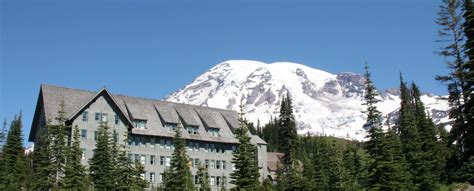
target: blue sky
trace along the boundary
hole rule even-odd
[[[297,62],[333,73],[352,71],[361,73],[366,59],[371,67],[376,85],[381,89],[398,86],[398,73],[403,72],[406,79],[416,81],[424,91],[439,94],[445,94],[445,87],[433,79],[434,75],[448,73],[442,58],[434,53],[440,45],[436,43],[438,26],[434,23],[440,1],[433,0],[363,1],[280,1],[258,0],[230,1],[226,0],[212,1],[161,1],[157,0],[79,1],[42,1],[2,0],[0,10],[0,119],[11,120],[14,114],[22,110],[24,117],[24,135],[28,135],[40,85],[44,83],[90,90],[97,90],[106,85],[113,93],[159,99],[182,87],[216,64],[229,59],[248,59],[266,62],[285,61]]]

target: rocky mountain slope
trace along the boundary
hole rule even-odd
[[[240,60],[230,60],[217,65],[198,77],[194,81],[183,88],[166,97],[167,101],[177,102],[229,109],[238,110],[240,103],[244,103],[246,116],[251,122],[264,124],[268,122],[271,117],[277,117],[279,113],[279,103],[283,95],[289,92],[293,100],[293,104],[298,131],[301,134],[309,132],[313,134],[334,136],[344,138],[362,140],[366,135],[366,131],[363,127],[365,119],[363,102],[364,88],[364,78],[361,74],[349,73],[333,74],[306,66],[301,64],[285,62],[279,62],[268,64],[256,61]],[[436,95],[424,94],[422,99],[431,115],[437,123],[446,122],[448,106],[447,102],[439,99]],[[381,92],[378,108],[386,116],[396,116],[400,101],[398,89],[390,89]]]

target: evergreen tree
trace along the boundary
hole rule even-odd
[[[344,150],[343,161],[344,167],[347,172],[347,187],[354,190],[360,190],[365,186],[364,182],[366,178],[366,174],[364,160],[363,156],[359,152],[359,150],[356,143],[352,143],[347,145],[347,147],[345,151]]]
[[[234,151],[232,161],[236,169],[231,174],[231,183],[235,185],[237,189],[254,190],[259,187],[259,175],[257,161],[255,157],[256,155],[256,147],[250,143],[250,136],[248,130],[246,126],[246,121],[243,116],[243,106],[241,105],[241,109],[239,115],[239,127],[236,131],[236,137],[239,141],[238,148]]]
[[[328,163],[330,159],[330,151],[329,146],[326,140],[320,139],[317,144],[315,151],[312,158],[314,170],[314,178],[313,180],[315,185],[315,190],[330,190],[330,185],[329,187],[330,181],[329,172],[329,165]]]
[[[405,158],[409,165],[410,169],[410,173],[413,175],[415,186],[419,186],[420,182],[422,181],[421,176],[422,170],[420,169],[422,166],[422,161],[421,142],[418,131],[417,124],[418,126],[417,119],[415,113],[415,107],[413,95],[411,91],[407,86],[400,73],[400,96],[401,100],[398,123],[397,125],[398,131],[402,144],[403,151]]]
[[[282,161],[284,174],[285,173],[291,170],[289,169],[294,166],[297,145],[298,141],[297,140],[297,136],[296,125],[293,113],[290,96],[284,96],[281,102],[279,121],[279,137],[281,150],[284,154]]]
[[[18,117],[16,116],[11,122],[6,141],[6,143],[3,148],[1,162],[3,173],[3,177],[0,178],[0,190],[19,190],[26,189],[27,171],[27,162],[26,158],[22,144],[23,139],[22,134],[22,117],[21,112]]]
[[[189,160],[186,151],[186,146],[185,142],[181,136],[181,123],[179,123],[175,131],[175,135],[173,141],[175,147],[173,152],[170,166],[169,171],[167,175],[173,177],[170,181],[166,182],[165,187],[170,190],[190,190],[194,189],[194,186],[188,162]]]
[[[202,165],[199,165],[197,175],[196,175],[197,177],[199,186],[198,190],[201,191],[209,191],[211,190],[209,182],[209,175],[206,167]]]
[[[329,147],[329,154],[327,168],[328,168],[326,172],[328,173],[329,182],[329,186],[330,190],[345,190],[349,189],[347,182],[348,178],[347,177],[347,172],[343,166],[342,153],[336,144],[334,140],[331,145]]]
[[[462,160],[464,163],[462,168],[464,175],[461,177],[468,177],[470,172],[474,172],[472,161],[474,156],[474,88],[474,3],[470,0],[465,0],[463,5],[464,9],[464,13],[463,16],[465,21],[463,25],[464,33],[466,37],[465,48],[464,52],[467,58],[467,60],[463,67],[466,83],[463,89],[464,90],[463,94],[467,97],[464,101],[464,106],[463,110],[467,120],[465,125],[460,134],[461,139],[462,143]],[[472,184],[474,184],[474,179],[468,179],[464,178],[462,179],[468,181]]]
[[[63,177],[64,187],[65,189],[78,190],[87,190],[87,179],[85,171],[85,167],[81,164],[82,154],[82,150],[80,147],[80,137],[79,130],[77,126],[75,126],[73,131],[72,142],[70,147],[67,152],[65,170],[65,176]]]
[[[380,123],[381,116],[381,112],[376,108],[376,104],[380,101],[376,97],[377,93],[375,88],[371,79],[371,74],[368,66],[366,62],[365,71],[365,81],[366,89],[364,98],[366,107],[367,121],[364,127],[369,130],[368,136],[369,140],[365,143],[365,148],[370,156],[371,160],[368,169],[368,184],[371,186],[378,184],[378,177],[381,172],[379,165],[382,161],[381,152],[382,142],[384,138],[384,134],[381,129],[381,121]]]
[[[56,179],[55,175],[56,175],[55,171],[51,163],[50,157],[51,157],[50,141],[51,141],[50,137],[48,133],[49,126],[48,124],[45,128],[39,129],[38,136],[35,142],[35,148],[33,154],[33,190],[48,190],[52,189]]]
[[[280,129],[278,125],[278,122],[276,118],[271,117],[270,121],[265,125],[264,126],[262,130],[262,139],[264,139],[267,143],[267,151],[271,152],[275,152],[280,150],[279,147],[279,135]]]
[[[66,122],[65,111],[65,105],[64,101],[61,101],[59,110],[58,111],[58,115],[56,119],[57,123],[56,125],[52,125],[48,126],[48,132],[50,141],[50,155],[51,165],[54,170],[55,174],[55,181],[53,185],[53,190],[61,189],[63,185],[62,178],[65,173],[65,168],[67,148],[67,138],[66,134],[70,129],[70,127],[66,127],[65,122]]]
[[[108,131],[109,127],[105,123],[101,123],[98,130],[96,143],[93,156],[89,159],[89,174],[94,185],[94,188],[98,190],[110,190],[114,188],[114,173],[113,175],[114,170],[112,154],[110,140],[110,134]]]
[[[129,151],[126,145],[129,135],[125,134],[124,144],[121,144],[121,149],[118,149],[115,161],[116,166],[114,170],[116,177],[116,183],[115,190],[141,190],[147,186],[147,182],[140,176],[144,173],[144,168],[140,163],[132,161],[128,156]]]
[[[280,151],[284,153],[282,160],[283,166],[282,171],[282,175],[288,178],[282,179],[280,180],[288,181],[284,183],[287,190],[298,190],[302,189],[302,178],[301,173],[298,168],[301,166],[296,159],[296,149],[298,144],[298,140],[296,128],[296,123],[294,118],[291,99],[289,94],[288,94],[282,98],[279,119],[278,118],[279,126],[279,136],[278,134],[279,139]]]
[[[438,41],[446,45],[437,53],[445,58],[447,66],[451,69],[450,73],[447,75],[440,75],[436,76],[437,80],[446,84],[447,86],[449,96],[448,101],[450,105],[449,117],[453,120],[451,135],[449,142],[451,143],[455,141],[461,144],[461,133],[465,125],[465,117],[462,106],[465,99],[468,98],[465,94],[466,83],[463,66],[465,62],[463,51],[464,47],[463,41],[464,39],[461,10],[461,0],[443,0],[443,5],[441,5],[438,13],[439,17],[436,22],[441,28],[438,33],[442,39]]]
[[[389,127],[389,130],[383,138],[380,145],[380,154],[376,164],[374,173],[371,174],[370,185],[371,189],[378,190],[403,190],[412,189],[410,178],[411,180],[410,174],[408,171],[408,166],[405,160],[402,149],[402,145],[400,139],[393,129]]]
[[[439,180],[440,175],[441,177],[441,171],[444,167],[445,160],[441,154],[443,154],[441,151],[437,141],[437,135],[433,121],[426,114],[424,105],[420,98],[421,94],[418,88],[414,82],[412,85],[412,90],[414,101],[416,121],[417,121],[417,131],[418,129],[421,144],[420,147],[420,164],[416,164],[418,165],[415,181],[415,183],[419,184],[419,190],[436,190],[438,186]]]

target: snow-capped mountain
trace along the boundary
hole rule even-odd
[[[240,60],[232,60],[218,64],[197,78],[190,84],[170,95],[165,99],[168,101],[185,103],[226,109],[239,110],[240,103],[244,104],[247,119],[255,123],[259,120],[262,125],[268,122],[272,116],[277,117],[279,113],[280,103],[282,96],[289,92],[293,101],[294,114],[297,121],[298,132],[302,134],[309,132],[313,134],[334,136],[344,138],[362,140],[366,135],[366,131],[363,127],[365,120],[363,98],[365,90],[364,78],[361,74],[347,73],[333,74],[306,66],[301,64],[285,62],[279,62],[268,64],[256,61]],[[448,105],[446,101],[440,100],[434,95],[426,94],[421,97],[431,115],[437,123],[447,121],[447,115]],[[386,116],[390,114],[394,115],[398,110],[400,101],[397,88],[381,92],[378,108]]]

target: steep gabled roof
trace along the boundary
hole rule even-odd
[[[112,103],[114,103],[117,108],[122,115],[123,115],[127,122],[130,127],[134,125],[133,124],[129,116],[128,117],[128,112],[124,112],[128,110],[126,110],[123,108],[121,108],[121,107],[109,91],[104,87],[98,92],[88,101],[78,108],[73,112],[69,115],[68,120],[72,120],[74,119],[84,111],[89,105],[93,103],[93,101],[100,97],[101,96],[105,96],[111,99]]]

